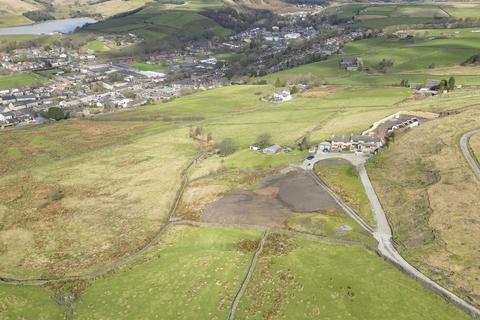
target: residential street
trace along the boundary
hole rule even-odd
[[[351,153],[317,153],[314,159],[305,161],[301,167],[315,175],[313,168],[316,163],[322,160],[336,158],[347,160],[356,167],[370,202],[376,223],[375,230],[372,234],[378,242],[378,252],[387,259],[394,263],[404,271],[421,281],[427,286],[457,305],[470,313],[476,319],[480,319],[480,310],[470,304],[432,280],[409,263],[398,253],[393,243],[392,232],[385,213],[372,185],[365,167],[365,163],[369,158]],[[479,174],[477,176],[480,180],[480,169],[476,164],[470,154],[466,145],[461,143],[462,149],[467,159],[470,157],[472,162],[470,164],[473,170]],[[479,129],[466,134],[462,139],[464,142],[468,141],[468,137],[480,131]],[[349,208],[347,212],[350,216],[353,210]],[[356,221],[362,220],[358,215]],[[342,200],[342,204],[338,203],[342,206],[346,205]],[[368,231],[362,223],[359,224]],[[467,137],[464,141],[465,136]]]

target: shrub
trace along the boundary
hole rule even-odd
[[[224,138],[217,146],[217,147],[221,156],[227,156],[234,153],[236,150],[236,144],[234,140],[230,138]]]
[[[61,108],[55,107],[51,107],[48,109],[47,116],[50,120],[51,119],[58,121],[66,118],[63,110]]]
[[[262,133],[264,134],[260,134],[256,139],[256,144],[257,144],[262,148],[264,148],[270,145],[271,145],[271,135],[268,133]]]

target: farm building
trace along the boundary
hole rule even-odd
[[[352,151],[366,153],[371,153],[383,146],[384,140],[380,138],[375,136],[365,135],[351,135],[350,137],[344,136],[333,136],[331,142],[331,150],[336,151]]]
[[[272,96],[273,101],[278,102],[283,102],[292,100],[292,96],[289,91],[284,90],[280,92],[278,92],[273,94],[273,98]]]
[[[262,152],[262,153],[267,154],[274,154],[279,153],[282,149],[281,145],[275,144],[263,149]]]
[[[331,143],[327,141],[322,141],[324,142],[319,143],[317,151],[320,152],[330,152],[332,148],[332,144]]]

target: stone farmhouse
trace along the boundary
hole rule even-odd
[[[367,135],[336,136],[334,135],[331,140],[331,151],[352,151],[360,153],[374,153],[380,148],[384,145],[385,141],[379,137]]]

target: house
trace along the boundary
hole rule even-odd
[[[357,71],[362,65],[363,67],[363,60],[361,57],[357,57],[352,59],[346,58],[342,58],[340,62],[341,65],[345,70],[350,71]]]
[[[282,149],[280,145],[275,144],[263,149],[262,152],[264,154],[275,154],[281,151]]]
[[[434,96],[438,94],[438,92],[437,90],[433,90],[429,88],[421,88],[415,92],[419,95],[430,96]]]
[[[384,140],[378,137],[369,135],[351,135],[350,137],[344,136],[333,136],[331,142],[331,150],[340,151],[353,151],[361,153],[373,153],[384,145]]]
[[[284,35],[284,39],[291,40],[297,39],[301,37],[300,33],[292,32],[293,33],[288,33]]]
[[[383,146],[384,141],[380,138],[375,136],[365,135],[352,135],[350,141],[351,141],[351,145],[354,151],[358,152],[367,153],[372,153],[374,152]]]
[[[13,103],[17,101],[17,97],[13,95],[6,95],[8,96],[4,96],[1,98],[2,104],[7,105],[11,103]]]
[[[351,144],[350,137],[344,136],[337,136],[333,135],[331,141],[331,150],[335,150],[339,151],[350,150],[351,146]]]
[[[432,80],[430,79],[426,81],[425,87],[429,89],[432,89],[439,86],[441,82],[440,80]]]
[[[292,100],[292,96],[289,91],[284,90],[280,92],[278,92],[273,94],[273,101],[278,102],[283,102]]]
[[[327,141],[323,141],[318,145],[317,152],[322,152],[326,153],[330,152],[332,148],[332,144],[331,143]]]
[[[34,95],[24,95],[22,96],[17,96],[16,98],[17,102],[30,102],[38,100],[36,99],[38,98]]]

